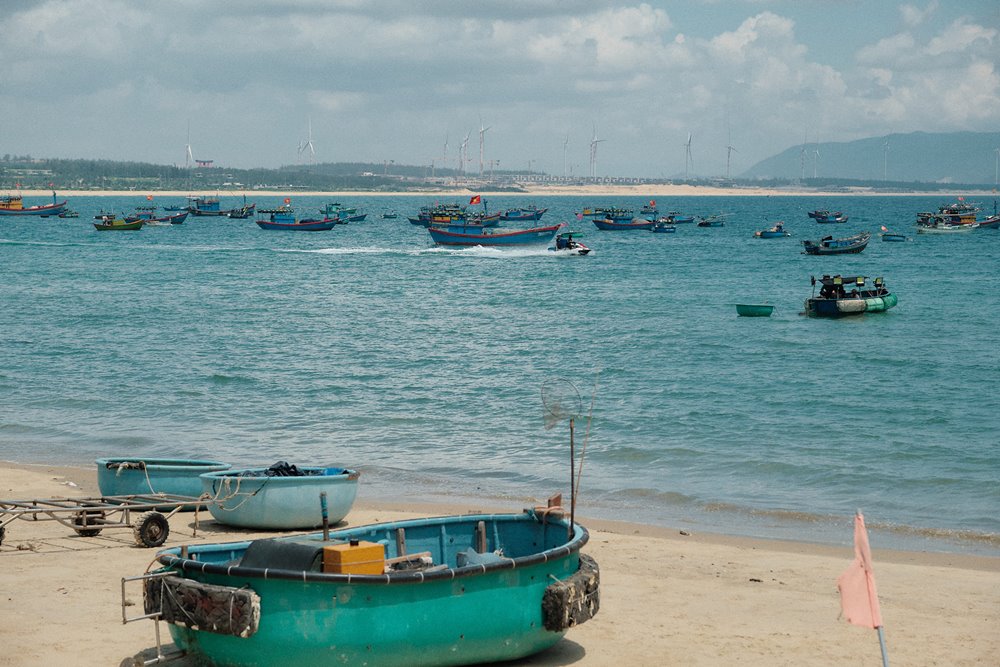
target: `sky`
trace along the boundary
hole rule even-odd
[[[185,166],[188,154],[221,167],[247,168],[328,162],[363,162],[459,168],[462,143],[467,143],[465,171],[532,170],[557,175],[667,178],[735,176],[760,160],[801,143],[841,142],[899,132],[1000,131],[1000,3],[996,0],[686,0],[640,3],[548,0],[3,0],[5,23],[0,48],[0,155],[128,160]]]

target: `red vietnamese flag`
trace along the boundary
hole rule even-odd
[[[146,197],[146,198],[148,201],[152,201],[153,199],[153,195],[149,194]]]
[[[655,200],[650,200],[649,205],[651,208],[656,206],[656,204]]]
[[[477,205],[481,203],[481,197],[480,195],[476,195],[472,197],[471,198],[469,204],[472,205]]]
[[[289,202],[291,201],[289,197],[286,197],[284,200],[284,202],[286,205],[291,203]]]

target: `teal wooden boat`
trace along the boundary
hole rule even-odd
[[[539,508],[519,514],[486,514],[440,517],[369,525],[330,532],[326,542],[322,533],[224,544],[201,544],[164,550],[156,556],[162,568],[144,576],[144,612],[167,623],[175,645],[196,661],[219,665],[246,666],[287,664],[302,667],[339,664],[419,667],[469,664],[519,659],[553,646],[569,628],[590,619],[599,609],[599,572],[596,562],[579,552],[590,536],[583,526],[573,525],[550,510]],[[368,575],[350,572],[372,567]]]
[[[359,473],[350,469],[318,467],[296,467],[280,462],[269,468],[254,468],[208,472],[201,476],[199,493],[208,495],[208,508],[215,520],[228,525],[248,528],[293,530],[317,528],[323,524],[323,515],[320,499],[320,493],[326,493],[327,515],[329,524],[336,524],[344,519],[352,507],[356,497]]]
[[[201,494],[202,484],[199,476],[204,473],[228,470],[231,466],[227,463],[207,460],[156,458],[102,458],[96,460],[98,484],[101,496],[120,496],[162,494],[198,498]],[[194,510],[193,505],[184,509]]]
[[[773,313],[774,306],[769,304],[735,304],[738,315],[746,317],[768,317]]]

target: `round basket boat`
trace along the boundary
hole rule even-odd
[[[266,468],[253,468],[212,472],[201,475],[201,492],[208,495],[208,508],[215,520],[228,525],[250,528],[292,530],[315,528],[323,525],[321,493],[326,493],[327,516],[330,526],[342,521],[353,505],[357,491],[358,472],[343,468],[299,467],[298,471],[304,474],[296,476],[269,476]]]
[[[148,458],[104,458],[96,460],[98,484],[102,496],[116,496],[162,494],[195,497],[200,496],[202,487],[199,476],[205,473],[228,470],[232,464],[217,461],[185,459]],[[193,505],[184,509],[194,509]]]
[[[769,304],[735,304],[738,315],[746,317],[768,317],[773,313],[774,306]]]

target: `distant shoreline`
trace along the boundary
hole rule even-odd
[[[685,185],[650,184],[646,185],[529,186],[520,192],[435,189],[399,191],[367,191],[237,190],[188,191],[172,190],[56,190],[57,198],[114,196],[119,197],[152,195],[156,197],[186,197],[199,193],[203,196],[234,197],[252,196],[271,197],[319,196],[345,198],[358,197],[461,197],[477,194],[487,197],[587,196],[684,197],[710,196],[715,197],[765,196],[770,197],[794,196],[799,197],[914,196],[938,196],[944,198],[955,196],[998,197],[997,190],[911,191],[886,192],[869,188],[852,188],[838,191],[785,188],[727,188]],[[20,190],[24,197],[51,197],[52,190]]]

